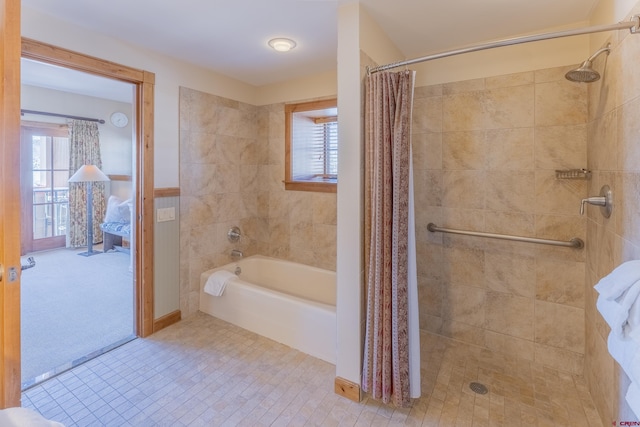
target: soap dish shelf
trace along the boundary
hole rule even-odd
[[[555,170],[556,175],[556,179],[574,179],[589,180],[591,177],[591,171],[584,169],[570,169],[566,170]]]

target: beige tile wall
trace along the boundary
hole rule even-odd
[[[638,77],[638,58],[640,54],[640,38],[625,31],[620,31],[611,35],[612,50],[609,56],[600,56],[594,63],[596,69],[604,71],[602,79],[589,87],[588,167],[594,172],[593,178],[589,183],[589,195],[598,195],[602,185],[608,184],[614,192],[614,211],[609,219],[604,218],[596,208],[589,208],[587,226],[587,265],[585,289],[586,303],[586,338],[585,377],[604,424],[609,425],[613,420],[632,421],[638,419],[627,406],[624,398],[629,380],[609,354],[607,348],[608,326],[596,309],[597,292],[592,287],[604,276],[623,261],[640,258],[640,139],[640,81]],[[632,14],[640,13],[640,7],[636,6]]]
[[[336,194],[284,191],[284,104],[259,107],[181,87],[180,92],[180,186],[181,190],[180,253],[180,305],[183,317],[196,313],[199,303],[199,276],[203,271],[231,262],[230,253],[233,248],[241,249],[246,256],[259,254],[286,259],[335,271],[336,245],[335,231],[336,221]],[[236,224],[244,235],[238,244],[228,243],[226,236],[227,230]]]
[[[586,237],[585,219],[579,216],[580,200],[587,195],[587,182],[555,179],[555,169],[584,168],[587,164],[587,88],[564,80],[565,67],[417,88],[414,107],[413,142],[416,190],[419,287],[421,328],[449,337],[574,373],[582,373],[585,347],[584,299],[585,251],[428,232],[429,221],[444,227],[563,240]]]

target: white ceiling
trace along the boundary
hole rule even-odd
[[[348,0],[189,0],[173,1],[139,0],[80,1],[76,0],[22,0],[23,7],[30,7],[118,39],[228,75],[250,84],[259,86],[335,69],[337,44],[337,9]],[[597,0],[360,0],[360,2],[408,59],[480,42],[534,32],[587,20]],[[289,53],[277,53],[267,46],[267,41],[275,37],[293,38],[299,45]]]

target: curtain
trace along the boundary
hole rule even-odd
[[[102,169],[100,150],[98,123],[79,120],[72,120],[69,127],[69,141],[70,147],[69,176],[73,175],[80,167],[86,164],[92,164]],[[69,183],[69,220],[67,238],[67,247],[78,247],[87,245],[87,183]],[[93,182],[89,184],[93,195],[93,244],[102,242],[102,232],[99,226],[104,217],[106,208],[105,197],[105,182]]]
[[[411,398],[420,396],[419,340],[417,308],[417,285],[412,190],[411,149],[410,142],[414,71],[375,73],[367,77],[365,108],[365,275],[367,300],[362,389],[376,399],[399,406],[409,406]]]

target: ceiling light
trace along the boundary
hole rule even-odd
[[[276,38],[269,40],[268,44],[275,50],[281,52],[286,52],[296,47],[296,42],[290,39],[284,38]]]

